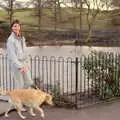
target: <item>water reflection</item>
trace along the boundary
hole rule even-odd
[[[35,47],[28,47],[26,51],[29,54],[33,56],[39,55],[42,56],[49,56],[47,57],[51,56],[55,56],[58,57],[56,56],[68,57],[72,57],[79,56],[79,57],[83,55],[88,55],[88,54],[92,52],[90,51],[95,51],[93,50],[100,51],[109,52],[120,53],[120,48],[118,47],[97,47],[81,46],[39,46],[41,47],[37,46]]]

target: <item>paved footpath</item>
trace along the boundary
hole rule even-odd
[[[107,104],[102,105],[98,105],[93,107],[86,108],[81,110],[81,109],[76,110],[76,109],[57,108],[53,107],[54,108],[46,108],[46,107],[44,108],[45,116],[45,120],[120,120],[120,102],[116,102]],[[2,115],[0,116],[0,120],[21,120],[17,114],[16,111],[11,111],[8,118],[6,118]],[[40,115],[38,111],[36,111],[37,115],[35,117],[31,117],[28,112],[24,112],[23,115],[25,115],[27,117],[26,120],[43,120],[40,117]],[[4,109],[5,111],[8,106],[7,101],[6,103],[4,102],[0,102],[0,114],[1,112],[3,115]]]

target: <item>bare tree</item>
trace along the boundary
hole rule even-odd
[[[72,2],[74,7],[77,8],[79,8],[80,4],[81,4],[82,0],[71,0],[71,2]]]
[[[38,30],[40,30],[42,17],[42,11],[44,7],[44,5],[47,0],[42,1],[44,0],[30,0],[29,2],[29,6],[31,3],[33,5],[35,9],[35,13],[38,18]]]
[[[101,0],[102,3],[105,4],[105,8],[108,12],[111,7],[112,9],[112,1],[114,0]]]
[[[79,6],[80,10],[80,16],[79,14],[80,18],[80,29],[82,29],[82,15],[83,3],[84,3],[83,0],[80,0],[80,8]]]
[[[2,1],[0,1],[0,7],[4,9],[8,12],[9,20],[10,24],[12,22],[13,16],[13,7],[15,0],[4,0],[4,2]]]
[[[10,25],[12,23],[13,13],[13,4],[14,0],[9,0],[9,11],[10,21]]]
[[[40,25],[42,17],[42,9],[47,8],[47,7],[52,9],[53,16],[54,20],[54,24],[55,22],[54,26],[55,32],[56,30],[57,23],[58,19],[59,21],[62,19],[61,10],[61,3],[63,3],[59,0],[36,0],[36,3],[35,0],[34,1],[34,4],[37,11],[37,15],[39,19],[39,25]]]
[[[120,0],[111,0],[112,2],[110,3],[116,7],[120,8]]]
[[[35,6],[37,11],[38,21],[38,29],[40,30],[41,23],[42,15],[42,3],[41,2],[43,1],[39,0],[36,0],[36,2]]]
[[[85,40],[88,41],[89,40],[92,34],[92,28],[95,22],[97,16],[101,11],[101,10],[104,6],[104,4],[100,1],[102,0],[83,0],[85,5],[86,5],[87,9],[86,19],[87,17],[86,21],[87,20],[89,35],[88,33],[88,38]]]

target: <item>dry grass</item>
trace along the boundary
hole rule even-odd
[[[80,15],[79,17],[80,12],[79,9],[67,8],[62,8],[61,11],[61,15],[57,14],[57,18],[55,21],[54,13],[55,12],[51,10],[53,9],[43,9],[42,11],[41,24],[40,28],[43,29],[55,29],[55,24],[56,26],[56,29],[62,30],[66,29],[80,29]],[[35,10],[31,9],[26,9],[24,10],[18,10],[14,12],[14,14],[13,18],[16,19],[20,19],[23,24],[32,25],[32,29],[36,29],[36,26],[38,26],[38,19],[36,15]],[[94,29],[108,29],[109,27],[108,25],[107,27],[108,21],[108,13],[102,13],[98,15],[94,23],[93,28]],[[83,10],[82,15],[82,28],[87,29],[88,27],[86,19],[86,14],[87,14],[86,10]],[[8,19],[7,14],[8,13],[4,11],[0,11],[0,20],[6,20]],[[31,27],[25,26],[23,26],[23,29],[31,29]],[[55,23],[56,20],[56,24]]]

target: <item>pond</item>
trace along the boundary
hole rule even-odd
[[[78,56],[79,57],[83,55],[85,55],[85,56],[89,54],[90,53],[92,52],[90,51],[95,51],[93,50],[100,51],[109,52],[120,53],[120,47],[97,47],[81,46],[37,46],[35,47],[28,47],[27,50],[28,53],[33,56],[39,55],[40,56],[48,56],[48,57],[52,56],[59,57],[59,56],[66,57],[74,57]]]

